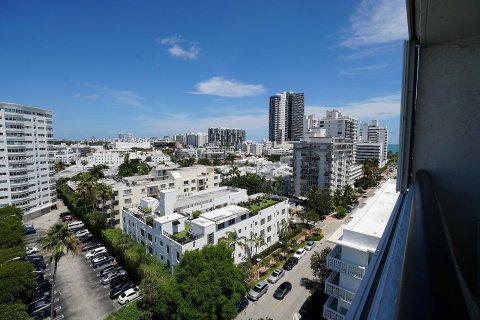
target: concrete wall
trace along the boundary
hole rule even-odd
[[[441,208],[445,214],[457,258],[465,278],[470,287],[475,283],[476,277],[475,272],[480,269],[476,254],[479,244],[477,228],[480,221],[480,208],[478,200],[480,181],[480,57],[480,36],[434,46],[420,48],[418,95],[415,117],[413,162],[413,172],[425,168],[431,175]]]

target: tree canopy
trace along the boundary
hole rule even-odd
[[[322,280],[325,280],[328,276],[330,272],[330,271],[326,266],[326,259],[327,255],[331,252],[331,248],[328,247],[324,249],[320,253],[316,251],[313,254],[311,258],[311,267],[313,275],[318,278]]]
[[[222,186],[228,186],[246,189],[248,195],[259,193],[271,193],[271,184],[268,180],[253,173],[247,173],[244,175],[237,175],[235,174],[223,180],[221,183]]]
[[[309,211],[319,215],[321,217],[330,214],[335,208],[330,190],[324,189],[313,188],[308,191],[307,196],[307,205]]]

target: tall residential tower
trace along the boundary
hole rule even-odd
[[[44,213],[50,211],[51,206],[56,203],[56,189],[54,175],[54,162],[52,116],[51,111],[44,109],[11,103],[0,102],[0,207],[12,205],[21,209],[23,213]]]
[[[269,108],[269,141],[281,144],[287,141],[300,141],[303,137],[304,100],[304,93],[284,92],[270,97]]]

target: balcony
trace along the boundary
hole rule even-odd
[[[337,246],[328,254],[327,258],[326,265],[329,269],[347,274],[357,279],[361,280],[365,274],[366,266],[356,265],[343,260],[341,258],[342,246]]]
[[[343,308],[341,308],[338,312],[338,301],[337,299],[333,297],[329,297],[325,304],[324,303],[323,312],[323,317],[328,320],[343,320],[345,317],[347,311]]]
[[[325,293],[342,300],[350,304],[353,300],[356,293],[340,286],[339,285],[339,281],[340,275],[339,273],[334,271],[330,275],[326,280],[325,287]]]

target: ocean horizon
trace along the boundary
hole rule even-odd
[[[397,144],[389,144],[388,147],[388,151],[395,152],[393,153],[398,153],[399,151],[399,145]]]

